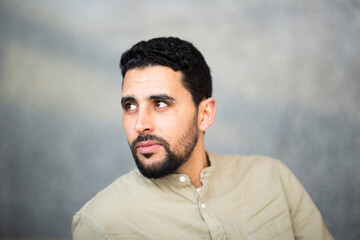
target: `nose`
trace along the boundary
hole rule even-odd
[[[149,111],[146,109],[139,109],[138,112],[135,128],[135,129],[137,133],[142,135],[145,134],[152,132],[154,129],[154,125],[150,111]]]

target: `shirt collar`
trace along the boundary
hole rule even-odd
[[[160,185],[165,184],[171,186],[178,186],[183,187],[190,186],[191,184],[189,177],[185,174],[176,174],[174,173],[158,179],[152,179],[150,180],[156,184],[156,185]],[[210,166],[203,168],[200,173],[200,180],[203,182],[205,180],[210,178],[212,174],[216,171],[217,166],[216,155],[207,151],[206,152],[207,156],[210,164]]]

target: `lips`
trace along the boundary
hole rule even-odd
[[[138,152],[143,154],[147,153],[151,153],[161,146],[161,144],[157,142],[153,141],[143,141],[145,142],[141,142],[137,144],[136,143],[136,148]]]

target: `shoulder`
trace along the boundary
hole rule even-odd
[[[135,198],[133,197],[136,193],[135,190],[138,191],[145,186],[147,182],[146,179],[142,178],[140,174],[136,168],[127,174],[120,177],[108,186],[102,190],[86,203],[75,215],[80,216],[84,219],[85,218],[90,219],[93,223],[96,219],[97,222],[107,222],[109,219],[108,218],[112,216],[114,211],[120,213],[126,210],[126,206],[129,206],[129,203],[133,202]]]
[[[221,155],[208,152],[209,158],[210,158],[210,162],[215,164],[218,171],[235,171],[238,173],[243,173],[255,171],[265,172],[270,171],[278,171],[281,169],[286,168],[284,164],[279,160],[271,157],[260,155]]]
[[[221,182],[226,182],[229,186],[233,187],[240,184],[246,186],[260,186],[266,186],[270,188],[283,188],[286,181],[286,179],[294,177],[292,173],[280,160],[270,157],[259,155],[240,156],[238,155],[221,155],[209,153],[210,162],[214,167],[214,177]]]
[[[152,182],[149,180],[144,178],[138,170],[136,168],[127,174],[120,177],[97,194],[90,200],[74,215],[72,223],[73,239],[110,239],[108,233],[112,232],[115,230],[119,232],[118,226],[125,226],[127,222],[126,217],[134,215],[134,207],[141,205],[145,198],[144,189],[152,189]]]

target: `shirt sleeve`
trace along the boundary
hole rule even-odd
[[[106,239],[110,239],[99,225],[92,218],[85,213],[76,213],[73,218],[72,225],[72,234],[73,240],[93,240]]]
[[[284,165],[280,162],[278,162],[279,169],[280,175],[281,180],[288,203],[290,212],[295,239],[306,240],[314,239],[333,240],[333,238],[326,227],[323,221],[321,214],[304,188],[298,180],[290,170]]]

